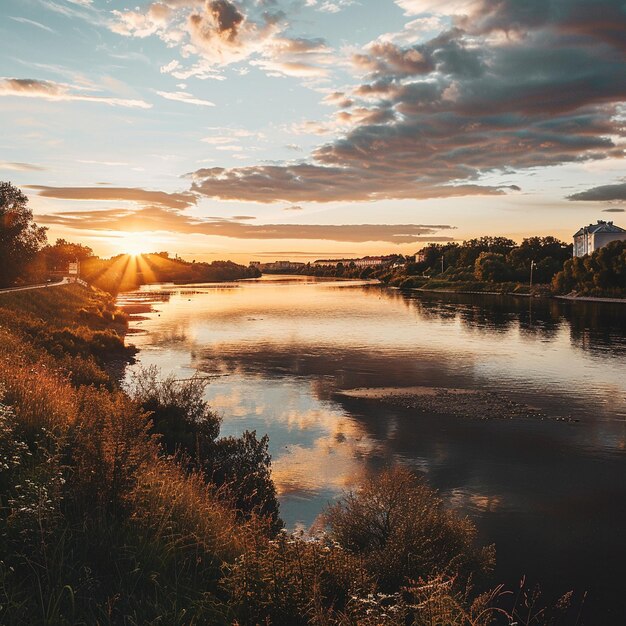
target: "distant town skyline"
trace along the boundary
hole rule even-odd
[[[535,235],[554,235],[569,243],[579,226],[605,218],[625,228],[624,125],[626,118],[626,17],[622,0],[501,0],[132,0],[4,0],[0,9],[0,112],[3,122],[0,179],[13,182],[26,192],[38,223],[49,227],[49,238],[85,242],[99,255],[163,250],[198,260],[232,259],[241,262],[414,253],[426,244],[495,234],[516,240]]]

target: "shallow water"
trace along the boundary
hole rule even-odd
[[[274,478],[281,498],[281,515],[289,527],[310,525],[324,506],[365,473],[399,461],[424,474],[448,501],[476,520],[483,541],[496,542],[498,563],[493,579],[513,586],[523,573],[550,593],[589,590],[584,623],[623,623],[626,619],[624,558],[626,554],[626,306],[491,296],[402,293],[371,284],[286,277],[266,277],[233,284],[181,286],[148,286],[119,300],[134,313],[132,342],[139,348],[138,362],[184,378],[200,372],[213,378],[207,392],[213,406],[224,414],[222,434],[238,434],[247,429],[270,434]],[[341,396],[336,391],[360,387],[412,386],[416,385],[487,390],[530,405],[544,412],[548,419],[464,419],[386,406],[378,402]]]

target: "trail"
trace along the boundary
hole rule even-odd
[[[0,293],[8,293],[28,290],[45,288],[54,287],[66,284],[74,281],[66,277],[61,280],[61,281],[53,283],[46,283],[42,284],[25,286],[21,287],[16,287],[6,288],[0,289]]]

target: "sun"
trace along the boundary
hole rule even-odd
[[[115,246],[117,253],[133,257],[137,257],[150,252],[154,248],[154,244],[149,237],[147,233],[135,232],[122,232],[115,235]]]
[[[138,246],[132,246],[132,245],[127,247],[125,251],[129,256],[136,257],[140,256],[146,252],[140,247]]]

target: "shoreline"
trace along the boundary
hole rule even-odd
[[[555,299],[573,302],[588,302],[603,303],[626,304],[626,298],[617,298],[589,296],[549,295],[534,295],[526,293],[491,291],[458,290],[442,289],[414,288],[402,289],[398,287],[389,287],[398,291],[432,293],[452,294],[467,295],[481,295],[504,296],[539,299]]]

